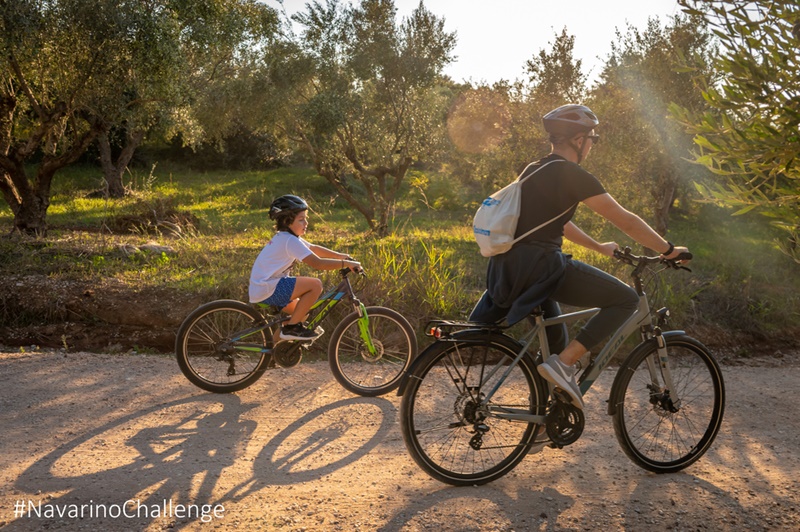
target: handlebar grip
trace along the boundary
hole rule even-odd
[[[693,259],[693,254],[690,252],[683,252],[676,257],[669,260],[680,261],[689,261]]]

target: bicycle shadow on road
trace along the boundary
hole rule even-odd
[[[499,484],[490,484],[474,487],[456,487],[448,486],[432,492],[399,510],[377,531],[390,532],[413,529],[466,530],[559,530],[559,517],[576,503],[575,499],[550,486],[537,490],[520,487],[514,495],[509,495],[507,483]]]
[[[341,400],[318,408],[304,415],[276,434],[263,448],[253,462],[252,477],[240,483],[227,493],[222,500],[240,500],[269,486],[296,484],[317,480],[357,461],[368,454],[384,441],[391,428],[396,415],[396,407],[388,399],[355,397]]]
[[[177,504],[208,505],[224,469],[236,462],[257,425],[255,421],[242,419],[242,415],[259,405],[253,403],[243,404],[237,395],[209,395],[184,398],[143,409],[109,422],[62,445],[38,460],[20,475],[14,484],[14,488],[29,495],[32,500],[41,498],[44,504],[55,506],[98,504],[121,505],[129,500],[140,501],[144,506],[162,505],[165,500]],[[139,515],[134,519],[90,518],[87,522],[95,529],[127,529],[144,527],[162,516]],[[8,530],[29,530],[32,524],[43,526],[54,523],[52,519],[26,518],[7,523]],[[141,425],[141,419],[153,416],[155,421],[146,428],[134,430],[132,424]],[[105,466],[107,452],[114,456],[113,465],[125,461],[124,465]],[[58,521],[78,523],[83,520],[54,517]],[[160,424],[158,418],[164,417],[175,420]]]

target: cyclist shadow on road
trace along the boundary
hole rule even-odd
[[[167,503],[198,506],[223,504],[241,499],[267,486],[293,484],[317,479],[359,460],[384,440],[396,415],[395,405],[383,398],[350,398],[317,408],[295,421],[272,437],[252,462],[242,460],[255,435],[263,433],[269,422],[246,419],[244,415],[261,404],[243,403],[239,396],[210,394],[185,398],[148,407],[113,420],[68,441],[35,462],[16,479],[14,488],[26,497],[54,508],[72,505],[122,505],[132,499],[131,513],[140,504],[149,508]],[[89,523],[93,529],[115,530],[142,529],[157,521],[176,529],[194,525],[198,519],[181,519],[147,512],[131,518],[92,517],[87,520],[59,517],[18,519],[5,525],[8,530],[29,530],[32,526],[50,526],[59,523]],[[234,483],[248,473],[241,473],[250,463],[252,467],[248,480]],[[222,486],[227,483],[236,486],[226,492]]]
[[[165,501],[177,504],[202,506],[209,503],[223,470],[235,463],[256,427],[256,421],[242,419],[242,415],[258,405],[242,403],[237,395],[206,395],[186,398],[154,406],[116,419],[62,445],[33,464],[15,482],[16,489],[41,498],[46,505],[63,508],[70,505],[123,505],[130,499],[150,508],[163,505]],[[125,529],[140,528],[163,516],[139,512],[135,502],[128,510],[137,514],[135,518],[96,518],[85,509],[84,518],[94,529]],[[19,519],[6,525],[10,529],[29,529],[31,525],[45,526],[49,519],[35,517]],[[137,431],[130,425],[141,425],[141,418],[154,417],[152,426]],[[104,456],[113,459],[112,464],[125,463],[106,467]],[[163,423],[160,418],[168,417],[176,421]]]
[[[317,480],[357,461],[368,454],[384,441],[396,416],[396,408],[388,399],[356,397],[337,401],[309,412],[282,430],[269,441],[254,460],[252,477],[238,484],[224,496],[223,500],[240,500],[269,486],[294,484]]]
[[[559,517],[575,504],[575,500],[552,487],[547,487],[537,490],[520,487],[515,495],[508,494],[508,490],[496,485],[481,485],[477,488],[448,486],[428,494],[396,512],[385,525],[378,529],[379,532],[393,532],[402,530],[430,528],[450,529],[454,526],[462,530],[555,530],[559,528]]]

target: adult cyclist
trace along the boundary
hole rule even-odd
[[[507,252],[490,258],[487,273],[487,288],[470,315],[470,321],[494,323],[504,319],[511,325],[526,317],[540,304],[546,318],[560,314],[559,303],[581,307],[599,307],[600,311],[585,324],[573,340],[568,343],[566,325],[547,328],[548,342],[554,354],[538,366],[539,373],[547,380],[568,393],[576,407],[583,409],[583,398],[576,381],[576,363],[583,355],[609,336],[631,316],[638,306],[638,296],[630,286],[605,272],[576,260],[561,251],[563,238],[610,257],[619,246],[614,242],[598,242],[584,232],[571,221],[579,202],[584,204],[643,246],[660,252],[664,258],[674,258],[689,249],[674,245],[663,238],[637,215],[623,208],[604,188],[599,180],[580,166],[600,139],[594,130],[600,125],[596,115],[585,105],[568,104],[557,108],[544,116],[543,123],[552,145],[551,154],[526,166],[520,178],[540,170],[522,183],[521,210],[515,237],[549,220],[555,220],[518,242]]]

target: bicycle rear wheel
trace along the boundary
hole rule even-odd
[[[346,316],[337,326],[331,336],[328,353],[331,370],[337,381],[348,391],[363,396],[375,396],[384,394],[396,388],[417,352],[416,336],[411,326],[403,316],[394,310],[382,307],[366,307],[369,333],[376,352],[371,353],[361,335],[358,312],[354,312]]]
[[[268,354],[261,351],[272,339],[270,328],[265,326],[263,316],[250,306],[236,300],[218,300],[203,305],[191,313],[180,326],[176,339],[176,355],[179,367],[188,380],[202,389],[217,393],[228,393],[243,389],[255,382],[266,371]],[[242,343],[250,344],[250,351],[243,349]]]
[[[466,331],[457,334],[458,340],[438,342],[430,347],[415,364],[408,379],[401,403],[401,428],[408,451],[419,466],[434,479],[453,485],[468,485],[485,484],[501,477],[510,471],[524,458],[535,439],[539,424],[511,419],[512,415],[545,414],[547,388],[535,370],[533,362],[526,354],[513,369],[487,404],[481,404],[505,372],[521,348],[517,342],[505,336],[491,335],[481,331]]]
[[[654,341],[644,344],[635,350],[622,365],[616,377],[611,393],[614,430],[622,449],[633,462],[647,470],[658,473],[668,473],[681,470],[698,460],[708,449],[718,433],[723,417],[725,400],[724,381],[718,364],[702,343],[685,335],[665,336],[671,374],[675,390],[667,390]]]

